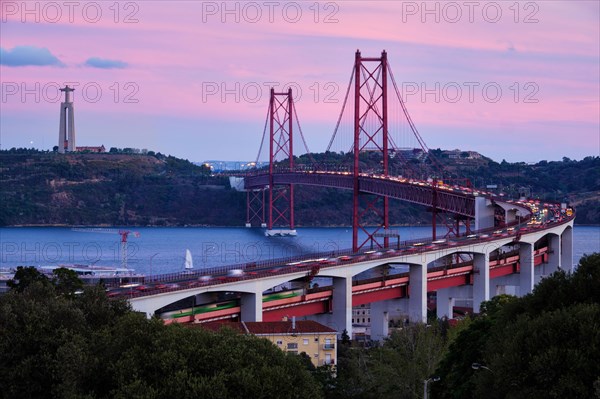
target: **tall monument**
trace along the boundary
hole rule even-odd
[[[67,85],[65,87],[59,90],[65,92],[65,101],[61,103],[60,118],[59,133],[58,152],[60,153],[76,151],[75,136],[74,113],[73,104],[70,97],[70,92],[75,90]]]

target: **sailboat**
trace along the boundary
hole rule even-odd
[[[191,253],[189,249],[186,249],[185,262],[184,264],[185,272],[190,273],[188,272],[192,272],[193,266],[193,261]]]

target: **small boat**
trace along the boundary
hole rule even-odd
[[[184,264],[185,272],[188,273],[192,272],[193,266],[193,261],[191,251],[188,249],[186,249],[185,262]]]

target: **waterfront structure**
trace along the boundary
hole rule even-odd
[[[73,102],[71,100],[70,93],[75,90],[67,85],[65,87],[59,90],[65,93],[65,100],[61,103],[60,112],[59,132],[58,149],[58,153],[72,152],[77,150],[76,143]]]

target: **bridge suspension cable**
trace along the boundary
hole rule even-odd
[[[317,165],[317,163],[308,147],[306,140],[301,128],[300,122],[298,116],[296,107],[294,102],[292,102],[292,110],[298,129],[299,132],[306,151],[306,153],[310,160],[313,165]]]
[[[258,165],[258,164],[264,143],[266,135],[268,123],[269,121],[269,115],[270,111],[268,107],[267,109],[267,113],[263,130],[263,132],[259,149],[256,158],[255,162],[255,166]]]
[[[437,171],[442,175],[445,171],[443,166],[432,153],[428,147],[420,134],[417,129],[415,124],[410,116],[401,95],[394,77],[391,66],[390,65],[389,72],[390,76],[394,89],[403,112],[412,131],[422,149],[432,161],[439,170]]]
[[[355,72],[355,66],[353,66],[350,78],[343,103],[342,108],[338,117],[336,125],[331,139],[325,152],[329,152],[332,146],[338,131],[342,118],[348,99],[351,87],[352,87],[352,83]]]

